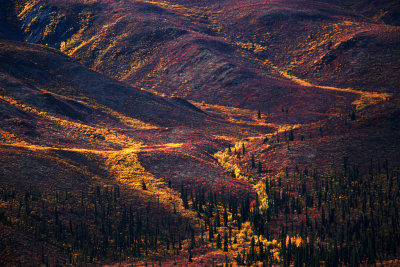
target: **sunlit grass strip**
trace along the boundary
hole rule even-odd
[[[132,189],[140,191],[142,195],[157,201],[162,205],[170,208],[172,212],[174,210],[184,216],[195,220],[196,216],[194,211],[184,208],[182,200],[177,192],[171,188],[169,188],[167,184],[163,179],[155,177],[152,173],[148,172],[141,164],[137,155],[138,149],[136,148],[129,148],[119,151],[110,151],[101,153],[105,160],[105,167],[115,176],[118,181]],[[142,188],[145,183],[146,189]]]
[[[356,100],[352,103],[358,109],[363,106],[368,105],[375,104],[381,101],[385,101],[393,95],[389,93],[367,92],[363,91],[355,90],[351,88],[339,88],[330,86],[326,86],[316,85],[301,79],[286,72],[287,71],[280,70],[269,61],[267,60],[266,64],[270,66],[283,76],[291,80],[300,85],[308,87],[315,87],[327,90],[342,92],[352,93],[360,96],[360,98]]]
[[[13,134],[6,131],[2,129],[0,129],[0,144],[5,145],[18,144],[21,146],[28,146],[31,145],[27,142],[23,140],[22,140]]]
[[[0,96],[0,99],[9,103],[10,104],[20,108],[25,111],[35,114],[39,116],[47,119],[57,124],[63,128],[70,131],[76,131],[90,136],[95,135],[103,136],[106,142],[111,142],[111,143],[120,145],[125,147],[129,147],[135,144],[140,145],[139,143],[127,136],[119,134],[113,130],[102,128],[98,128],[70,121],[56,117],[48,113],[49,112],[40,111],[28,105],[21,103],[13,98],[8,96]]]

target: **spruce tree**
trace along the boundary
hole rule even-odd
[[[142,190],[147,190],[147,187],[144,180],[142,180]]]

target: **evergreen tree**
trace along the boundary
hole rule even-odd
[[[147,187],[144,180],[142,180],[142,190],[147,190]]]
[[[356,120],[356,115],[354,110],[353,110],[350,116],[350,120],[352,121]]]
[[[290,130],[289,135],[289,141],[294,141],[294,137],[293,130]]]
[[[238,252],[236,258],[235,259],[238,265],[242,265],[242,260],[240,252]]]
[[[188,262],[191,262],[189,263],[193,262],[192,257],[191,249],[189,246],[188,253]]]
[[[228,225],[228,215],[226,207],[224,209],[223,220],[224,218],[224,226],[227,227]]]
[[[267,143],[269,140],[267,136],[266,136],[263,141],[263,144]]]
[[[264,261],[265,258],[264,253],[263,242],[260,240],[258,240],[259,250],[259,259],[262,261]]]
[[[224,234],[224,251],[227,252],[228,250],[228,236],[226,232]]]
[[[218,249],[221,249],[222,246],[221,242],[221,238],[220,234],[217,235],[216,244]]]

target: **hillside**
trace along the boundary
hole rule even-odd
[[[391,25],[400,26],[400,6],[399,2],[387,0],[383,1],[363,1],[345,0],[343,1],[329,1],[345,8],[349,8],[354,10],[354,11],[372,19],[378,22],[382,22],[386,24]]]
[[[163,214],[163,220],[191,221],[188,225],[196,229],[198,224],[183,207],[178,192],[183,185],[188,190],[202,190],[220,192],[228,187],[232,197],[245,195],[253,191],[248,183],[230,179],[212,157],[213,153],[224,147],[224,143],[209,135],[182,126],[189,120],[191,126],[202,125],[210,128],[218,126],[219,132],[226,128],[222,119],[216,120],[183,101],[167,100],[110,79],[87,69],[53,49],[38,45],[2,40],[0,44],[1,102],[1,140],[1,232],[4,251],[0,262],[12,264],[27,264],[30,257],[35,265],[45,262],[79,264],[84,262],[84,258],[68,259],[72,253],[88,253],[87,248],[74,245],[72,251],[69,247],[77,231],[84,231],[79,227],[88,227],[93,235],[101,230],[93,228],[96,222],[87,216],[94,212],[90,196],[93,190],[100,190],[101,194],[114,194],[118,189],[118,197],[111,204],[122,210],[127,205],[133,205],[132,213],[140,216],[148,206],[152,214]],[[46,219],[51,227],[62,227],[69,224],[70,230],[58,232],[45,232],[38,226]],[[84,201],[89,207],[85,216],[75,212],[80,194],[88,194]],[[26,209],[23,218],[13,212],[12,207],[22,201],[31,207]],[[170,175],[155,170],[163,164],[167,164]],[[99,260],[100,247],[90,249],[92,256]],[[16,243],[10,244],[6,241],[17,236],[27,236]],[[52,214],[56,208],[60,221],[52,221]],[[33,194],[32,198],[19,199],[20,194]],[[119,217],[110,217],[108,221],[115,224]],[[32,250],[29,243],[37,244],[38,250]],[[100,250],[110,250],[103,242]],[[86,217],[84,226],[78,223]],[[144,180],[148,189],[141,188]],[[148,227],[156,227],[154,220]],[[67,199],[59,199],[58,194],[62,195]],[[101,259],[110,260],[106,254]],[[150,159],[159,163],[147,163]],[[45,236],[45,241],[37,236]],[[174,128],[164,127],[173,124]]]
[[[238,1],[41,0],[0,0],[0,252],[0,266],[149,266],[375,266],[398,266],[400,258],[399,188],[400,160],[399,126],[400,36],[397,1],[326,1],[322,0]]]
[[[62,1],[16,1],[21,3],[15,12],[26,41],[52,45],[90,67],[113,77],[161,94],[181,96],[198,102],[205,101],[215,105],[217,99],[225,105],[250,108],[275,109],[274,104],[282,100],[275,99],[277,92],[287,101],[300,95],[302,88],[280,74],[285,73],[308,80],[315,84],[380,92],[397,92],[397,64],[400,56],[398,48],[399,34],[397,27],[384,24],[362,15],[355,4],[353,12],[344,1],[338,4],[307,1],[307,8],[302,1],[288,0],[265,2],[222,2],[218,5],[190,2],[94,1],[77,1],[67,5]],[[392,10],[387,0],[386,8]],[[219,86],[227,90],[221,92]]]

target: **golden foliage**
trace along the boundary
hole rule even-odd
[[[251,227],[251,226],[250,222],[246,221],[248,222],[243,223],[242,228],[237,234],[236,237],[238,241],[238,243],[243,245],[245,246],[249,246],[252,239],[253,238],[254,238],[256,242],[262,242],[264,247],[268,249],[273,256],[275,261],[279,262],[281,260],[279,251],[280,249],[280,243],[276,240],[275,239],[268,241],[264,236],[260,235],[255,235]]]
[[[119,151],[106,153],[106,163],[107,169],[116,174],[118,180],[125,184],[129,185],[131,188],[140,189],[143,181],[145,182],[147,187],[151,190],[165,188],[166,186],[165,182],[159,179],[155,178],[152,174],[148,173],[140,163],[137,156],[135,148]]]
[[[131,138],[125,135],[120,134],[112,130],[90,126],[75,122],[70,121],[56,117],[47,112],[37,110],[37,109],[31,106],[21,103],[17,100],[11,97],[7,96],[0,96],[0,99],[9,103],[26,111],[47,119],[54,123],[63,128],[63,133],[69,135],[79,134],[80,135],[90,139],[95,142],[99,139],[103,139],[107,142],[120,145],[124,147],[128,147],[134,144],[140,144]]]
[[[259,209],[261,214],[263,214],[268,208],[268,196],[266,193],[266,189],[265,182],[261,180],[254,186],[254,188],[257,193],[258,198],[259,202]]]
[[[137,153],[146,147],[141,148],[136,146],[119,151],[113,151],[103,152],[102,155],[105,161],[105,167],[118,181],[132,189],[141,192],[142,196],[158,200],[160,204],[170,208],[171,210],[175,210],[183,216],[193,219],[196,218],[196,214],[192,211],[184,208],[183,203],[177,192],[167,186],[167,183],[161,178],[157,178],[151,173],[145,170],[145,168],[141,165]],[[142,185],[143,181],[146,186],[146,190],[143,190]],[[172,147],[177,145],[175,144],[171,144]]]
[[[214,156],[222,167],[234,176],[235,178],[240,179],[246,181],[249,179],[247,178],[241,174],[241,170],[239,165],[239,161],[236,159],[236,155],[232,153],[227,149],[223,150],[225,151],[218,151],[218,152],[214,154]],[[236,143],[235,147],[238,151],[240,150],[242,146],[241,142],[237,143]]]
[[[244,49],[252,51],[255,53],[260,53],[268,50],[268,47],[263,46],[257,43],[253,43],[249,42],[246,43],[242,42],[235,42],[236,45]]]
[[[291,80],[300,85],[308,87],[316,87],[321,89],[342,92],[352,93],[360,97],[352,103],[358,110],[362,107],[375,104],[382,101],[385,101],[390,98],[393,94],[387,93],[367,92],[363,91],[355,90],[351,88],[339,88],[330,86],[326,86],[316,85],[301,79],[292,75],[285,71],[279,69],[275,66],[268,60],[264,64],[271,67],[283,76]]]

